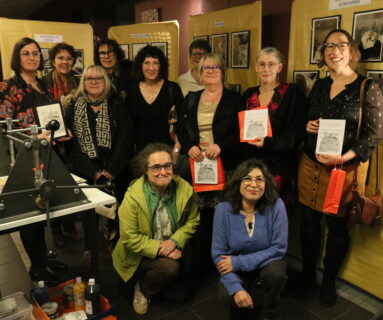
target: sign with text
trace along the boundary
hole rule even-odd
[[[362,5],[371,4],[371,0],[329,0],[329,10],[343,9],[349,7],[358,6]]]

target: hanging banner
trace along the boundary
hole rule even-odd
[[[329,10],[332,10],[341,9],[349,7],[358,6],[362,5],[371,4],[371,0],[329,0]]]

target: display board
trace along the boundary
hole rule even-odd
[[[262,1],[257,1],[247,5],[234,7],[199,15],[189,17],[189,43],[198,38],[206,39],[212,47],[213,52],[220,53],[226,62],[227,66],[227,82],[233,89],[242,92],[249,87],[257,85],[258,81],[255,71],[255,55],[261,48]]]
[[[110,27],[108,31],[108,37],[117,41],[125,52],[125,56],[131,60],[134,61],[135,56],[140,49],[148,44],[159,47],[165,54],[168,58],[169,62],[169,80],[175,81],[178,77],[179,63],[179,26],[178,21],[167,21],[163,22],[147,23]]]
[[[78,75],[81,75],[83,68],[89,65],[93,64],[93,28],[88,24],[84,24],[40,21],[20,20],[0,18],[0,49],[3,74],[4,79],[8,78],[13,72],[10,68],[10,62],[13,48],[15,43],[20,39],[24,37],[29,37],[37,41],[41,47],[43,52],[44,61],[47,61],[48,53],[49,49],[58,43],[64,41],[73,46],[78,54],[78,58],[74,68]],[[46,64],[45,68],[46,72],[50,65]]]
[[[367,5],[353,5],[357,1],[319,0],[315,1],[299,0],[293,0],[290,34],[290,45],[288,63],[288,81],[305,80],[308,90],[313,84],[317,76],[324,77],[328,75],[327,67],[319,69],[316,64],[318,50],[320,43],[329,31],[337,27],[344,29],[352,34],[363,54],[362,60],[359,64],[357,71],[363,75],[368,75],[378,79],[382,79],[383,69],[382,49],[383,35],[383,12],[381,0],[362,1]],[[383,299],[382,278],[383,254],[383,229],[382,225],[372,230],[362,226],[356,226],[355,230],[351,231],[351,244],[349,253],[340,276],[347,281],[378,297]],[[289,251],[299,255],[298,245],[299,221],[295,215],[290,219],[290,246]],[[374,193],[375,185],[376,160],[374,154],[370,166],[370,173],[366,192],[369,196]],[[383,143],[380,152],[380,175],[381,189],[383,189],[383,166]]]

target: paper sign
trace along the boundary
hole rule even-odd
[[[43,34],[35,34],[35,39],[37,42],[54,43],[58,43],[63,42],[63,35],[59,35]]]
[[[194,162],[195,181],[194,182],[198,184],[218,184],[218,169],[217,160],[212,160],[205,157],[204,160],[200,162]]]
[[[336,120],[338,119],[321,119],[318,134],[316,148],[316,154],[325,154],[342,155],[343,142],[345,130],[346,120],[342,119]]]
[[[371,4],[371,0],[329,0],[329,10],[343,9],[349,7],[358,6],[362,5]]]

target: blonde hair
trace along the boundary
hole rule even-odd
[[[215,53],[206,53],[200,60],[198,66],[199,75],[201,76],[202,74],[202,67],[206,60],[210,59],[211,60],[218,66],[220,67],[222,74],[222,83],[224,84],[226,80],[226,68],[225,63],[221,56]]]

